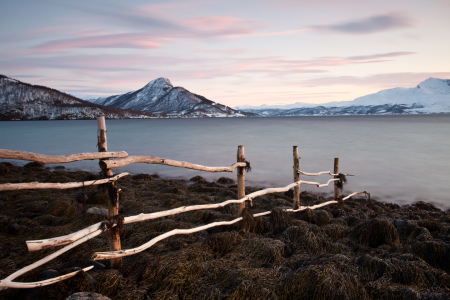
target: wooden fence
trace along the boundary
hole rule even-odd
[[[98,153],[84,153],[61,156],[53,156],[21,151],[0,149],[0,158],[7,159],[13,159],[57,164],[85,160],[101,159],[99,164],[105,179],[91,181],[64,183],[42,183],[38,182],[24,183],[12,183],[0,184],[0,191],[36,189],[67,189],[93,185],[104,184],[108,185],[109,197],[108,209],[109,225],[108,233],[110,241],[110,252],[95,252],[94,260],[111,259],[111,267],[118,267],[121,263],[121,258],[144,251],[163,239],[176,235],[193,233],[217,226],[230,225],[242,220],[241,214],[247,202],[251,203],[254,198],[269,194],[284,192],[294,188],[293,208],[283,210],[287,212],[296,212],[308,209],[315,209],[332,204],[342,202],[358,194],[369,194],[365,192],[355,192],[341,199],[339,194],[340,186],[344,177],[339,171],[339,160],[335,157],[334,173],[327,171],[315,173],[307,173],[300,170],[299,162],[298,147],[294,146],[293,150],[294,166],[294,182],[284,187],[264,189],[245,195],[245,173],[250,164],[245,160],[244,146],[238,146],[237,162],[229,167],[213,167],[200,165],[151,156],[130,156],[125,152],[107,152],[107,146],[105,120],[103,116],[98,116]],[[191,211],[217,208],[232,204],[238,204],[238,216],[234,220],[228,221],[215,222],[190,229],[175,229],[155,237],[139,247],[123,250],[120,246],[120,238],[117,226],[118,221],[119,191],[116,186],[116,180],[129,174],[125,172],[114,176],[111,169],[121,167],[133,163],[160,164],[209,172],[234,172],[237,168],[237,179],[238,199],[228,200],[220,203],[186,206],[153,213],[144,213],[134,216],[125,217],[120,221],[126,224],[155,219]],[[64,247],[26,267],[16,271],[0,281],[0,290],[8,288],[30,288],[48,285],[61,281],[74,276],[79,272],[92,270],[93,266],[61,276],[37,282],[13,282],[16,278],[48,262],[71,249],[103,233],[105,222],[99,222],[76,232],[63,236],[48,239],[25,241],[30,252],[65,245]],[[319,187],[329,186],[330,183],[334,183],[335,189],[334,200],[311,206],[301,206],[300,191],[301,184],[312,185]],[[317,182],[301,180],[300,176],[317,176],[327,174],[333,177],[323,184]],[[271,210],[253,215],[255,217],[270,215]],[[354,176],[349,174],[345,176]]]

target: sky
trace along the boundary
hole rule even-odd
[[[80,0],[76,1],[56,0],[0,0],[0,73],[27,83],[47,86],[80,97],[96,97],[120,94],[140,89],[153,79],[167,77],[174,84],[214,101],[234,107],[242,105],[276,105],[297,103],[321,103],[350,100],[385,89],[396,87],[413,87],[429,77],[450,79],[450,0],[248,0],[178,0],[154,1]]]

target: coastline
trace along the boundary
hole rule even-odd
[[[287,193],[268,195],[253,199],[253,206],[247,210],[252,214],[274,210],[271,215],[258,218],[247,217],[244,227],[241,221],[234,225],[218,227],[188,235],[178,235],[161,241],[146,251],[124,258],[122,268],[115,270],[109,269],[109,261],[99,261],[94,269],[59,283],[29,290],[8,289],[0,292],[0,297],[42,299],[46,298],[64,299],[72,293],[83,291],[95,292],[116,299],[163,299],[172,298],[195,299],[227,298],[240,299],[259,298],[285,299],[301,297],[315,300],[332,294],[341,299],[363,298],[374,299],[381,297],[418,299],[428,297],[434,299],[447,299],[450,292],[450,213],[424,202],[401,206],[358,197],[348,200],[341,206],[334,204],[315,210],[307,210],[295,213],[284,213],[279,209],[292,207],[292,197]],[[40,190],[8,191],[0,193],[0,280],[15,271],[47,255],[49,251],[27,252],[24,241],[55,237],[67,234],[104,220],[105,216],[83,213],[89,207],[106,208],[107,194],[98,187],[87,187],[68,190]],[[198,176],[189,180],[161,178],[144,173],[120,178],[120,215],[127,216],[159,211],[190,205],[215,203],[237,198],[236,184],[228,179],[210,182]],[[218,221],[236,219],[236,209],[230,205],[219,209],[188,212],[174,216],[125,225],[121,234],[122,248],[126,249],[139,246],[158,235],[176,228],[191,228]],[[22,167],[0,162],[0,183],[15,182],[61,182],[96,180],[99,175],[83,171],[68,171],[61,167],[51,170],[33,162]],[[85,267],[91,264],[93,252],[108,251],[109,247],[106,235],[100,235],[39,268],[19,277],[18,282],[41,280],[50,273],[64,274],[77,267]],[[314,205],[328,200],[322,195],[302,192],[302,205]],[[246,194],[261,189],[256,187],[246,187]]]

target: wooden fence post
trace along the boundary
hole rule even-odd
[[[245,194],[245,167],[238,167],[237,170],[237,177],[238,195],[238,199],[244,198]],[[243,144],[238,146],[237,157],[237,162],[245,162],[245,157],[244,148]],[[239,204],[238,209],[238,216],[241,216],[242,212],[246,205],[245,202]]]
[[[119,209],[119,197],[117,188],[115,182],[111,182],[106,184],[108,188],[109,196],[110,200],[108,202],[108,217],[111,218],[118,215]],[[105,117],[101,115],[97,117],[98,133],[98,152],[107,152],[107,145],[106,132]],[[120,239],[119,226],[116,226],[109,229],[108,233],[110,242],[110,250],[112,251],[121,250],[121,243]],[[110,259],[111,268],[117,268],[121,265],[122,261],[121,257],[117,258]],[[102,169],[103,177],[112,177],[113,173],[111,169]]]
[[[338,185],[338,181],[335,181],[334,184],[334,194],[335,200],[339,201],[340,199],[340,189]],[[334,174],[339,174],[339,158],[335,158],[334,161]],[[333,178],[339,178],[339,175],[337,175]]]
[[[293,151],[294,167],[293,165],[294,172],[293,170],[294,176],[294,182],[296,182],[300,180],[299,166],[299,159],[298,146],[293,146]],[[294,187],[293,205],[293,209],[298,209],[300,205],[300,184],[299,184]]]

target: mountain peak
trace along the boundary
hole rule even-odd
[[[146,86],[156,86],[154,85],[163,86],[170,86],[168,87],[173,88],[173,86],[169,79],[164,77],[160,77],[160,78],[155,79],[149,82]]]
[[[91,99],[95,103],[115,107],[124,108],[174,116],[231,116],[247,116],[243,114],[219,103],[215,103],[205,97],[192,93],[181,87],[174,87],[168,78],[161,77],[151,81],[144,87],[136,91],[129,92],[125,94],[112,96],[105,98]]]
[[[418,89],[422,89],[424,92],[432,94],[450,94],[450,80],[446,79],[440,79],[431,77],[421,82],[417,87]]]

